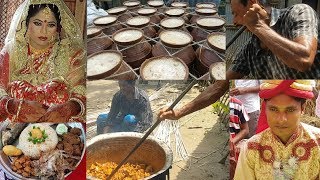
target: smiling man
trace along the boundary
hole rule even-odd
[[[262,109],[269,127],[265,130],[249,139],[246,144],[241,150],[235,174],[235,179],[245,179],[249,180],[254,179],[315,179],[319,178],[320,172],[320,129],[314,127],[300,122],[300,118],[305,108],[305,100],[313,97],[312,87],[309,80],[267,80],[261,86],[261,90],[259,94],[265,104],[265,109]]]

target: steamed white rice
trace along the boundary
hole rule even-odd
[[[43,152],[47,152],[52,150],[55,149],[58,143],[58,137],[55,130],[48,125],[50,124],[42,123],[37,123],[33,124],[29,124],[21,133],[19,137],[19,142],[17,146],[18,148],[22,150],[23,154],[32,158],[39,158],[42,151]],[[30,141],[28,141],[29,136],[30,137],[29,133],[33,128],[33,126],[38,127],[39,127],[41,131],[45,130],[45,133],[49,136],[44,140],[46,141],[39,144],[34,144]]]

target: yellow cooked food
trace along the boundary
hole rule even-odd
[[[137,164],[127,163],[122,166],[112,178],[112,180],[137,180],[145,178],[149,176],[153,173],[153,168],[144,164]],[[96,178],[102,179],[106,179],[117,166],[117,164],[113,162],[108,162],[102,164],[98,163],[92,164],[90,168],[87,171],[87,175],[89,175]]]
[[[38,139],[42,138],[42,131],[40,129],[36,128],[34,129],[32,129],[31,132],[31,137],[34,138],[38,138]]]
[[[20,156],[22,153],[22,151],[14,146],[12,145],[7,145],[3,147],[3,152],[8,156]]]

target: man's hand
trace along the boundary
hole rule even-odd
[[[232,96],[236,96],[241,95],[246,93],[244,88],[239,87],[237,88],[232,88],[229,93],[231,97]]]
[[[263,25],[267,24],[267,19],[268,21],[269,17],[265,9],[264,9],[259,5],[257,4],[253,4],[251,8],[248,10],[244,16],[244,25],[252,32],[254,32],[256,27],[261,27],[259,26]]]
[[[176,110],[171,110],[167,111],[168,108],[162,108],[159,113],[158,115],[158,119],[163,120],[167,119],[172,120],[179,120],[177,119],[182,118],[177,114],[179,114],[178,112],[180,111]]]

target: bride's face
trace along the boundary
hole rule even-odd
[[[54,42],[58,34],[57,31],[57,21],[55,18],[54,14],[50,9],[46,7],[38,12],[35,16],[31,17],[28,26],[27,32],[29,37],[29,41],[32,47],[39,49],[44,49]]]

